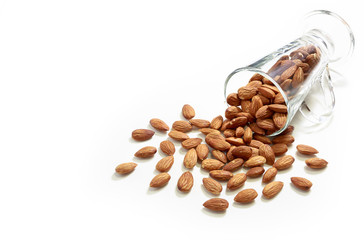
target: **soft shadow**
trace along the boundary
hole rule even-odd
[[[226,214],[226,210],[224,211],[213,211],[206,208],[203,208],[201,209],[202,213],[203,213],[209,216],[219,218],[224,217]]]
[[[175,188],[175,193],[177,197],[182,198],[186,197],[190,192],[191,191],[186,192],[183,192],[179,190],[177,186]]]
[[[307,166],[305,166],[304,169],[305,172],[309,174],[315,175],[316,174],[321,174],[325,171],[327,167],[320,169],[314,169],[310,168]]]
[[[257,182],[261,181],[262,177],[262,174],[261,176],[252,178],[253,177],[247,177],[247,178],[246,182]]]
[[[162,137],[167,135],[165,134],[169,131],[162,131],[158,130],[151,126],[150,122],[148,125],[149,129],[153,130],[155,133],[154,135],[157,136]]]
[[[295,154],[295,159],[303,160],[303,161],[307,159],[316,157],[316,154],[307,155],[299,153],[297,150]]]
[[[114,181],[118,181],[128,177],[131,173],[132,175],[132,172],[125,174],[119,174],[115,172],[115,174],[114,172],[111,176],[111,179]]]
[[[239,203],[234,201],[232,205],[237,208],[241,208],[244,209],[249,208],[255,205],[255,201],[253,201],[249,203]]]
[[[148,187],[147,191],[147,195],[153,195],[161,191],[162,191],[165,186],[162,187],[158,188],[156,188]]]
[[[133,161],[139,164],[139,163],[143,163],[149,161],[154,158],[154,156],[147,158],[139,158],[134,156],[132,159],[132,161]]]
[[[226,188],[225,190],[225,194],[228,196],[235,195],[243,188],[245,184],[242,185],[242,186],[236,189],[232,190]]]
[[[188,151],[188,150],[182,147],[180,147],[179,152],[180,154],[185,155]]]
[[[291,189],[297,193],[298,194],[303,196],[307,196],[310,192],[310,190],[307,191],[303,190],[300,189],[294,186],[293,183],[290,183],[290,185]]]

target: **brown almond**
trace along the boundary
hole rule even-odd
[[[255,96],[257,92],[256,88],[252,87],[242,87],[238,89],[238,97],[242,100],[249,100],[254,96]]]
[[[305,63],[299,63],[298,62],[297,67],[302,68],[302,69],[304,73],[308,72],[310,68],[309,64]]]
[[[229,150],[227,151],[226,156],[229,162],[230,161],[231,161],[235,159],[236,158],[233,154],[233,152],[232,154],[233,150],[237,147],[235,146],[231,146]]]
[[[261,135],[265,135],[265,130],[261,128],[257,125],[258,124],[254,122],[249,125],[249,126],[252,130],[253,132]]]
[[[319,153],[316,149],[310,146],[302,144],[300,144],[296,146],[297,151],[302,154],[307,155],[311,155]]]
[[[280,129],[284,127],[286,123],[287,119],[287,114],[285,113],[280,113],[276,112],[275,114],[274,112],[273,118],[272,118],[275,125],[278,129]]]
[[[139,141],[143,141],[151,139],[155,133],[154,131],[147,129],[137,129],[132,132],[132,138],[135,140]]]
[[[207,145],[205,144],[199,144],[196,148],[196,152],[199,160],[203,160],[207,158],[209,151],[209,149]]]
[[[200,143],[201,145],[202,139],[200,138],[190,138],[185,140],[181,143],[181,144],[183,148],[188,149],[194,148],[198,146]]]
[[[286,91],[287,90],[291,87],[292,79],[287,79],[281,83],[280,86],[282,89],[282,90]],[[285,103],[283,102],[285,101],[281,102],[281,103]]]
[[[270,183],[265,186],[262,192],[264,197],[268,199],[270,199],[276,196],[282,189],[284,184],[282,184],[284,183],[279,181],[275,181]]]
[[[169,127],[165,122],[160,119],[156,118],[154,118],[150,120],[150,125],[157,130],[162,131],[169,131]]]
[[[194,167],[196,165],[197,161],[197,153],[195,149],[193,148],[189,150],[188,150],[184,158],[184,159],[183,163],[185,167],[190,169]]]
[[[284,104],[272,104],[268,105],[269,109],[275,112],[283,113],[287,113],[287,106]]]
[[[283,95],[280,93],[276,94],[276,95],[273,102],[275,104],[281,104],[285,103],[285,101]]]
[[[222,185],[218,182],[215,180],[211,178],[203,178],[203,184],[206,190],[215,195],[219,195],[222,191]]]
[[[278,144],[273,144],[271,147],[275,155],[276,156],[280,156],[287,152],[288,150],[288,148],[286,144],[282,143],[276,143]]]
[[[270,99],[273,99],[275,96],[275,92],[272,90],[266,87],[259,87],[258,90],[260,94]]]
[[[223,170],[232,172],[238,170],[241,166],[242,168],[242,166],[244,162],[244,160],[240,158],[237,158],[233,160],[226,164],[223,168]]]
[[[307,159],[305,162],[308,167],[315,169],[320,169],[326,167],[328,163],[326,160],[319,158],[309,158],[311,159]]]
[[[265,105],[263,106],[257,110],[256,115],[255,113],[256,118],[265,119],[265,118],[269,118],[275,113],[272,110],[271,111],[267,105]]]
[[[283,170],[288,168],[292,166],[293,162],[295,161],[294,157],[290,155],[285,155],[287,156],[284,156],[280,158],[276,161],[275,162],[273,165],[273,167],[274,167],[278,170]]]
[[[287,127],[280,135],[287,135],[291,134],[294,130],[294,126],[290,125],[288,126]]]
[[[191,172],[187,171],[183,173],[179,179],[177,185],[178,189],[183,192],[189,192],[193,186],[194,182],[193,176]]]
[[[210,127],[210,122],[208,120],[198,119],[191,119],[190,122],[192,125],[198,128],[206,128]]]
[[[235,196],[234,201],[240,203],[248,203],[253,202],[256,197],[258,196],[257,192],[253,189],[245,189],[241,191]]]
[[[235,129],[226,129],[223,133],[225,137],[225,138],[234,137],[235,135]]]
[[[173,143],[171,141],[167,140],[160,142],[160,148],[165,154],[170,155],[168,156],[174,155],[175,151],[175,147]]]
[[[251,146],[252,153],[251,157],[254,157],[259,155],[259,149],[252,147]]]
[[[295,139],[294,138],[292,135],[282,135],[275,137],[272,141],[274,144],[279,143],[283,143],[287,145],[289,145],[293,143]]]
[[[251,157],[252,153],[252,151],[250,147],[246,146],[241,146],[234,148],[232,151],[232,155],[238,158],[249,159]]]
[[[225,131],[226,130],[228,125],[230,121],[229,119],[225,119],[222,124],[222,125],[220,129],[221,131]]]
[[[119,174],[127,174],[131,172],[136,168],[137,164],[132,162],[127,162],[129,163],[124,163],[120,164],[115,168],[115,172]]]
[[[160,172],[168,172],[172,166],[174,162],[174,157],[172,156],[167,156],[169,157],[162,158],[156,165],[156,169]]]
[[[261,156],[250,157],[244,164],[244,167],[250,168],[259,166],[263,166],[266,161],[265,157]]]
[[[265,144],[272,144],[272,143],[269,137],[266,137],[266,136],[254,133],[253,137],[254,139],[259,141]]]
[[[253,139],[252,139],[249,145],[251,147],[259,149],[260,145],[261,146],[265,144],[257,140]]]
[[[247,144],[249,144],[250,143],[252,139],[253,133],[250,127],[246,127],[243,137],[244,142]]]
[[[249,100],[243,100],[242,99],[241,104],[240,106],[242,111],[248,113],[250,108],[251,101]]]
[[[234,118],[228,123],[226,127],[229,128],[236,128],[240,126],[245,126],[248,121],[246,117],[238,117]]]
[[[179,131],[173,130],[169,132],[168,135],[170,137],[175,140],[179,141],[183,141],[190,138],[189,137],[186,133],[184,133]]]
[[[300,67],[298,67],[298,68],[294,74],[292,80],[292,87],[295,88],[299,87],[303,82],[304,80],[304,73],[302,68]]]
[[[252,99],[252,101],[250,105],[249,113],[254,117],[256,116],[256,112],[263,106],[263,103],[260,97],[258,96],[254,96]]]
[[[135,157],[142,158],[149,158],[153,156],[154,156],[154,155],[157,151],[158,150],[154,147],[150,146],[145,146],[147,147],[144,147],[137,151],[134,155]]]
[[[157,175],[152,179],[150,183],[150,187],[157,188],[165,186],[169,181],[171,177],[170,176],[169,174],[164,172],[165,173],[161,173]]]
[[[192,125],[187,121],[181,120],[177,120],[179,121],[175,121],[172,126],[173,129],[181,132],[188,132],[192,130]]]
[[[213,149],[212,154],[215,158],[223,163],[227,163],[227,159],[226,154],[218,150],[214,150]]]
[[[257,122],[257,126],[261,128],[266,130],[275,131],[275,127],[274,123],[272,119],[257,119],[256,124]]]
[[[206,159],[202,161],[201,167],[206,170],[208,171],[217,170],[221,169],[224,165],[221,161],[214,159]]]
[[[245,173],[238,173],[240,174],[236,174],[228,181],[227,185],[227,188],[230,190],[235,190],[243,186],[247,178],[247,177]]]
[[[272,167],[268,169],[264,174],[262,180],[263,183],[268,183],[272,181],[275,177],[276,176],[278,171],[277,170],[275,167]]]
[[[210,126],[212,129],[216,129],[216,130],[220,129],[220,128],[222,125],[223,121],[223,117],[220,115],[218,116],[213,119],[212,120]],[[240,103],[240,100],[239,101]]]
[[[225,139],[225,140],[232,145],[236,146],[240,146],[245,145],[245,144],[242,138],[230,137],[228,138]]]
[[[229,206],[229,204],[227,200],[220,198],[213,198],[211,199],[206,201],[203,205],[204,207],[213,211],[225,211]]]
[[[205,140],[208,145],[217,150],[224,151],[229,149],[231,145],[227,142],[226,142],[224,137],[219,134],[218,134],[211,133],[206,136]]]
[[[239,98],[237,93],[232,93],[228,95],[227,98],[227,103],[232,106],[236,106],[240,105],[241,100],[239,99],[241,98]]]
[[[241,138],[244,134],[245,131],[243,127],[238,127],[237,129],[236,127],[235,133],[235,137]]]
[[[217,180],[223,181],[227,181],[233,177],[233,174],[231,172],[223,170],[213,170],[209,172],[210,177],[211,177]]]
[[[246,175],[251,178],[253,178],[260,177],[264,172],[265,171],[263,167],[254,167],[250,169],[246,172]]]
[[[225,111],[225,116],[227,119],[231,119],[235,118],[238,113],[242,112],[243,111],[239,108],[235,106],[230,106],[232,107],[228,107]],[[221,129],[222,131],[224,130],[222,129]]]
[[[262,86],[262,82],[260,81],[253,81],[249,82],[246,86],[247,87],[251,87],[257,89]]]
[[[311,68],[314,68],[319,61],[319,58],[318,58],[316,53],[308,55],[306,59],[306,63],[308,63]]]
[[[220,134],[220,131],[219,131],[215,129],[209,128],[202,128],[198,130],[205,135],[209,134],[210,133],[215,133]]]
[[[187,104],[185,104],[182,109],[182,113],[185,118],[188,119],[188,120],[193,118],[194,116],[195,118],[195,111],[193,107]]]
[[[259,146],[259,155],[263,156],[266,160],[266,163],[269,165],[273,165],[275,161],[275,155],[274,151],[270,145],[266,144]]]
[[[281,82],[287,79],[292,77],[295,72],[297,68],[297,65],[293,65],[290,67],[281,74],[280,81]]]
[[[263,76],[257,73],[255,73],[251,78],[249,81],[249,82],[256,81],[261,81],[263,78]]]
[[[306,179],[307,178],[297,177],[291,177],[291,181],[294,186],[302,190],[306,191],[310,190],[310,189],[312,186],[312,182]]]

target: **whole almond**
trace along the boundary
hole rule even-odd
[[[302,68],[300,67],[298,67],[298,68],[294,74],[292,80],[292,87],[295,88],[299,87],[303,82],[304,80],[304,73]]]
[[[229,206],[229,204],[227,200],[220,198],[213,198],[207,201],[203,204],[204,207],[213,211],[222,211],[226,210]]]
[[[221,131],[225,131],[226,130],[228,125],[229,125],[230,121],[229,119],[225,119],[222,124],[221,128],[220,129]]]
[[[294,130],[294,126],[290,125],[288,126],[287,127],[280,135],[287,135],[291,134]]]
[[[214,159],[206,159],[202,161],[201,167],[206,170],[208,171],[217,170],[221,169],[224,165],[221,161]]]
[[[295,65],[293,65],[290,67],[281,74],[280,81],[281,82],[287,79],[292,77],[295,72],[297,68],[297,66]]]
[[[127,174],[131,172],[136,168],[137,164],[132,162],[127,162],[129,163],[124,163],[120,164],[115,168],[115,172],[117,172],[119,174]]]
[[[169,132],[168,135],[170,137],[175,140],[179,141],[183,141],[190,138],[189,137],[186,133],[184,133],[179,131],[173,130]]]
[[[185,118],[189,120],[190,119],[194,117],[195,115],[195,111],[192,106],[191,106],[187,104],[185,104],[182,109],[182,113]]]
[[[269,106],[268,104],[268,108],[273,111],[276,112],[283,113],[287,113],[287,106],[284,104],[270,104]]]
[[[223,170],[213,170],[209,172],[210,177],[211,177],[217,180],[223,181],[227,181],[233,177],[233,174],[231,172]]]
[[[237,194],[234,199],[235,202],[244,203],[249,203],[254,201],[254,199],[258,196],[257,192],[253,189],[244,189]]]
[[[263,76],[257,73],[255,73],[251,78],[249,81],[249,82],[254,81],[261,81],[263,78]]]
[[[255,148],[256,147],[251,147],[252,153],[251,157],[254,157],[259,155],[259,149]]]
[[[238,173],[240,174],[236,174],[228,181],[227,185],[227,188],[230,190],[235,190],[243,186],[247,178],[247,177],[245,173]]]
[[[196,165],[197,161],[197,153],[195,149],[193,148],[189,150],[188,151],[185,156],[184,159],[183,163],[185,167],[190,169],[194,167]]]
[[[241,138],[244,134],[245,131],[243,127],[238,127],[237,129],[236,127],[235,133],[235,137]]]
[[[238,158],[249,159],[251,157],[252,153],[252,151],[250,147],[246,146],[241,146],[234,148],[232,151],[232,155]]]
[[[172,126],[173,129],[181,132],[188,132],[192,130],[192,124],[191,126],[190,122],[182,120],[177,120],[179,121],[175,121]]]
[[[194,148],[198,146],[202,141],[202,139],[200,138],[191,138],[184,140],[181,144],[183,148],[188,149]]]
[[[315,66],[319,61],[319,59],[316,53],[312,54],[311,54],[307,56],[306,61],[310,66],[312,68],[316,67]]]
[[[250,143],[252,139],[253,133],[250,127],[246,127],[245,132],[243,136],[243,138],[244,142],[248,144]]]
[[[297,151],[302,154],[307,155],[311,155],[316,154],[318,153],[318,149],[317,151],[316,149],[312,147],[307,145],[300,144],[296,146]]]
[[[289,155],[285,155],[287,156],[284,156],[280,158],[276,161],[275,162],[273,165],[273,167],[274,167],[278,170],[283,170],[288,168],[291,167],[291,166],[295,160],[293,156]]]
[[[275,126],[273,120],[271,119],[257,119],[256,124],[257,122],[257,126],[263,129],[268,130],[274,131],[275,130]]]
[[[271,103],[271,99],[268,98],[260,94],[256,95],[260,98],[264,106],[265,105],[270,104]]]
[[[283,95],[280,93],[276,94],[276,95],[273,102],[275,104],[281,104],[285,103],[285,101]]]
[[[292,81],[292,79],[287,79],[283,81],[280,85],[282,89],[282,90],[286,91],[287,90],[291,87]]]
[[[280,156],[287,152],[288,150],[288,148],[286,144],[282,143],[276,143],[278,144],[273,144],[271,147],[274,152],[275,156]]]
[[[223,163],[227,163],[227,159],[226,154],[218,150],[214,150],[213,149],[212,154],[215,158]]]
[[[226,164],[223,168],[223,170],[232,172],[238,170],[241,166],[242,168],[242,166],[244,162],[244,160],[240,158],[237,158],[233,160]]]
[[[203,184],[206,190],[215,195],[219,195],[221,193],[222,189],[222,185],[218,182],[215,180],[211,178],[203,178]]]
[[[259,149],[260,145],[261,146],[265,144],[257,140],[253,139],[252,139],[249,145],[251,147]]]
[[[132,132],[132,138],[135,140],[139,141],[143,141],[151,139],[155,133],[154,131],[146,129],[137,129]]]
[[[169,131],[169,127],[165,122],[160,119],[156,118],[154,118],[150,120],[150,122],[151,126],[157,130],[162,131]]]
[[[272,118],[275,125],[278,129],[280,129],[284,127],[286,123],[287,119],[287,114],[285,113],[280,113],[276,112],[275,114],[274,112],[273,118]]]
[[[275,161],[275,153],[273,149],[270,145],[266,144],[265,144],[259,147],[259,155],[263,156],[266,159],[266,163],[269,165],[273,165]]]
[[[230,137],[229,137],[225,139],[226,141],[227,142],[231,144],[232,145],[236,146],[240,146],[245,145],[245,144],[242,138]]]
[[[160,147],[161,151],[170,156],[173,155],[174,155],[175,151],[175,147],[173,143],[171,141],[167,140],[160,142]]]
[[[235,136],[235,130],[233,129],[226,129],[223,133],[226,139],[227,138]]]
[[[250,108],[251,101],[249,100],[242,100],[241,103],[241,105],[240,105],[243,112],[244,112],[248,113]]]
[[[190,122],[192,125],[198,128],[206,128],[210,127],[210,122],[208,120],[198,119],[191,119]]]
[[[275,167],[272,167],[268,169],[264,174],[262,180],[263,183],[268,183],[272,181],[275,177],[276,176],[278,171],[277,170]]]
[[[198,130],[205,135],[209,134],[210,133],[215,133],[220,134],[220,131],[219,131],[215,129],[209,128],[202,128]]]
[[[157,151],[158,150],[154,147],[150,146],[145,146],[147,147],[144,147],[137,151],[134,155],[135,157],[144,158],[149,158],[153,156],[154,156],[154,155]]]
[[[265,130],[261,128],[257,125],[258,124],[254,122],[249,125],[249,126],[252,130],[254,133],[262,135],[265,135]]]
[[[239,108],[235,106],[230,106],[232,107],[228,107],[225,111],[225,116],[227,119],[231,119],[235,118],[238,113],[243,111]],[[221,129],[222,131],[224,130],[222,129]]]
[[[196,148],[196,152],[199,160],[203,160],[207,158],[209,151],[209,149],[207,145],[205,144],[199,144]]]
[[[150,187],[157,188],[165,186],[169,181],[171,177],[170,176],[168,173],[161,173],[157,175],[151,180],[150,185]]]
[[[223,121],[223,117],[220,115],[216,117],[211,121],[210,127],[213,129],[220,129],[220,128],[222,125]],[[239,101],[240,103],[240,100]]]
[[[294,141],[295,140],[293,136],[291,135],[282,135],[275,137],[272,142],[276,144],[277,143],[283,143],[287,145],[292,144]]]
[[[179,179],[177,185],[178,189],[183,192],[187,192],[190,191],[193,186],[194,182],[193,175],[188,171],[187,171],[183,173]]]
[[[156,169],[160,172],[168,172],[172,166],[174,162],[174,157],[172,156],[167,156],[169,157],[162,158],[156,165]]]
[[[308,167],[315,169],[320,169],[326,167],[328,163],[326,160],[319,158],[309,158],[311,159],[307,159],[305,162]]]
[[[259,87],[258,90],[260,94],[270,99],[272,99],[276,96],[275,95],[274,91],[273,91],[270,89],[266,87]]]
[[[224,137],[219,134],[211,133],[206,136],[205,140],[208,145],[217,150],[224,151],[229,149],[231,145],[227,142],[226,142]]]
[[[238,89],[238,97],[242,100],[249,100],[254,96],[256,95],[257,91],[257,89],[253,87],[242,87]]]
[[[294,186],[302,190],[307,191],[312,187],[312,182],[304,178],[300,177],[291,177],[291,181]]]
[[[226,101],[227,99],[227,103],[232,106],[236,106],[240,105],[240,100],[241,102],[240,98],[239,98],[237,93],[232,93],[228,95]]]
[[[231,120],[227,125],[226,127],[229,128],[236,128],[240,126],[245,126],[248,121],[246,117],[242,116],[244,117],[238,117],[231,119]]]
[[[277,195],[282,189],[284,184],[282,184],[284,183],[279,181],[275,181],[270,183],[265,186],[262,192],[264,197],[268,199],[270,199]]]
[[[252,101],[250,105],[249,113],[253,116],[256,116],[256,112],[263,106],[263,103],[260,97],[258,96],[254,96],[252,99]]]
[[[272,143],[270,139],[270,138],[267,137],[259,134],[254,133],[253,136],[254,139],[259,141],[265,144],[272,144]]]
[[[246,172],[246,175],[251,178],[253,178],[260,177],[264,172],[265,171],[263,167],[254,167],[250,169]]]
[[[235,159],[236,158],[233,154],[233,152],[232,154],[233,150],[237,147],[235,146],[231,146],[229,150],[227,151],[226,156],[228,161],[231,161]]]
[[[254,167],[263,166],[266,161],[265,157],[261,156],[250,157],[244,164],[244,167],[250,168]]]
[[[274,112],[272,110],[271,111],[267,105],[265,105],[263,106],[257,110],[256,114],[255,115],[256,118],[262,118],[260,119],[270,118],[273,114]]]

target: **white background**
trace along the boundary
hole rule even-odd
[[[162,1],[158,0],[150,1],[14,1],[0,1],[0,239],[208,239],[330,239],[334,238],[359,239],[363,237],[362,217],[363,213],[363,142],[362,104],[363,94],[363,13],[358,1]],[[357,41],[355,52],[350,62],[338,69],[346,79],[335,83],[337,99],[335,116],[329,124],[319,129],[306,126],[302,118],[296,117],[295,143],[309,143],[320,150],[319,156],[329,161],[328,167],[320,172],[305,169],[304,158],[295,155],[294,146],[288,152],[297,158],[291,169],[282,172],[275,178],[286,183],[278,197],[268,201],[261,198],[261,180],[248,180],[243,188],[253,187],[260,193],[255,203],[244,206],[233,204],[233,198],[237,192],[225,192],[225,184],[222,196],[231,203],[226,213],[215,214],[203,209],[202,203],[211,197],[201,186],[201,180],[208,174],[196,167],[193,171],[195,184],[190,194],[180,194],[176,188],[176,182],[183,171],[182,162],[185,151],[178,148],[169,184],[161,190],[152,191],[147,187],[154,174],[155,163],[164,155],[158,153],[151,160],[135,160],[133,153],[144,145],[157,145],[168,136],[158,133],[147,143],[136,143],[130,139],[131,131],[138,128],[149,128],[149,120],[156,116],[171,124],[180,118],[181,107],[186,103],[193,105],[198,117],[210,120],[224,111],[223,80],[234,69],[248,64],[300,36],[299,22],[303,14],[315,9],[327,9],[342,15],[352,27]],[[309,194],[294,189],[289,182],[290,176],[308,177],[314,184]],[[125,177],[115,176],[114,169],[117,164],[134,161],[139,164],[135,172]]]

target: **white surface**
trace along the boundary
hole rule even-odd
[[[1,1],[0,24],[0,180],[1,192],[0,203],[1,239],[182,239],[190,238],[219,239],[329,239],[336,238],[358,239],[363,235],[362,222],[355,218],[363,214],[362,193],[363,187],[361,174],[363,170],[362,143],[362,93],[363,13],[358,1],[306,1],[300,4],[289,1],[218,1],[73,1]],[[255,187],[260,195],[253,204],[244,207],[232,203],[235,193],[224,192],[220,195],[231,203],[225,214],[212,214],[202,208],[202,203],[212,197],[201,188],[201,180],[207,173],[194,168],[195,185],[188,195],[176,191],[176,183],[183,170],[182,165],[184,151],[178,148],[174,165],[170,172],[173,177],[166,187],[157,191],[149,191],[148,184],[155,174],[154,166],[161,157],[159,153],[151,160],[136,160],[132,157],[135,151],[145,145],[157,146],[167,135],[157,133],[153,140],[143,143],[135,143],[130,138],[131,130],[148,127],[149,118],[156,117],[163,119],[169,124],[180,118],[182,104],[189,103],[194,106],[198,118],[210,119],[223,112],[223,81],[230,72],[253,61],[298,37],[300,32],[297,28],[301,16],[312,9],[328,9],[342,15],[352,27],[357,41],[357,47],[350,63],[339,69],[347,79],[336,83],[337,104],[335,116],[329,125],[319,131],[314,131],[297,118],[296,143],[309,143],[321,150],[319,156],[329,160],[329,166],[319,173],[304,169],[304,159],[297,157],[292,169],[279,173],[276,179],[285,182],[283,190],[275,199],[268,201],[261,199],[261,180],[248,180],[243,188]],[[290,187],[290,176],[303,176],[313,181],[313,188],[306,195]],[[117,164],[134,160],[139,164],[135,172],[126,177],[114,176],[114,168]],[[288,153],[295,154],[293,146]]]

